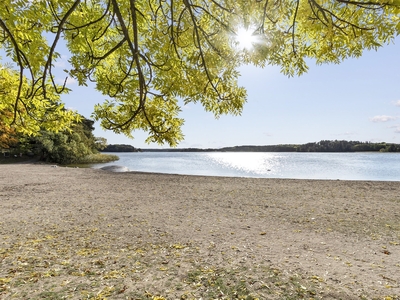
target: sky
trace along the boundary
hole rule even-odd
[[[247,89],[248,97],[241,116],[224,115],[217,119],[211,114],[204,111],[200,104],[189,104],[182,107],[181,117],[186,120],[182,128],[185,138],[177,148],[217,148],[241,145],[301,144],[323,140],[344,140],[377,142],[400,143],[400,36],[394,42],[376,51],[365,51],[362,57],[346,60],[340,64],[320,65],[310,62],[308,72],[299,77],[288,77],[280,73],[279,67],[268,66],[262,69],[251,66],[241,66],[239,84]],[[79,87],[76,82],[70,81],[68,87],[74,90],[69,95],[61,96],[67,107],[73,108],[86,117],[90,117],[94,104],[103,102],[104,96],[96,92],[93,87]],[[139,131],[133,133],[134,140],[101,129],[97,122],[94,135],[106,138],[109,144],[129,144],[137,148],[168,148],[168,144],[162,145],[145,143],[146,133]]]

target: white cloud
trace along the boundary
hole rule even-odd
[[[72,85],[76,83],[77,82],[74,78],[68,77],[66,81],[66,86]],[[56,80],[55,80],[57,84],[62,85],[65,83],[65,78],[56,78]]]
[[[395,101],[393,102],[395,106],[399,106],[400,108],[400,100]]]
[[[53,61],[53,65],[56,67],[61,68],[65,68],[66,66],[66,65],[65,61],[55,61],[54,63]]]
[[[76,83],[77,82],[74,78],[68,77],[66,83],[66,85],[71,85]]]
[[[66,110],[71,111],[76,111],[78,110],[74,107],[65,107]]]
[[[388,128],[393,128],[395,133],[400,133],[400,124],[396,124],[398,125],[391,126]]]
[[[268,137],[272,137],[273,135],[273,134],[268,132],[264,132],[263,135]]]
[[[370,119],[373,122],[386,122],[394,120],[398,119],[396,118],[398,117],[383,115],[379,115],[381,116],[376,116]]]
[[[68,56],[66,55],[60,55],[62,56],[55,61],[53,61],[53,64],[55,67],[64,68],[68,65]]]

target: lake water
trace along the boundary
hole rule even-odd
[[[119,155],[120,161],[92,166],[96,168],[112,165],[126,166],[132,171],[152,172],[174,174],[243,177],[270,178],[317,179],[363,180],[386,181],[400,181],[400,153],[293,153],[237,152],[205,152],[198,153],[176,152],[141,152],[137,153],[112,153]]]

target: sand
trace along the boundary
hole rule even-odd
[[[102,170],[69,168],[35,164],[0,165],[0,299],[386,299],[400,299],[400,182],[263,179],[192,176],[128,172],[115,173]]]

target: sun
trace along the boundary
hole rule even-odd
[[[251,28],[247,28],[241,27],[237,30],[235,38],[237,42],[240,49],[244,49],[248,50],[252,49],[257,42],[257,37],[254,32]]]

